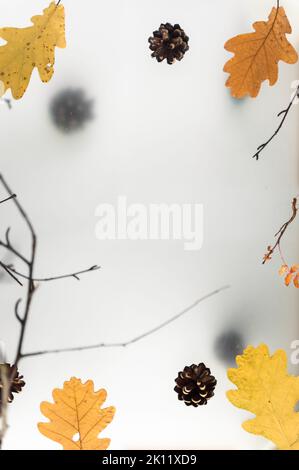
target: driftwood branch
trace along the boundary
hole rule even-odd
[[[82,346],[73,347],[57,349],[42,350],[38,351],[29,352],[22,354],[22,358],[25,358],[50,354],[84,351],[88,350],[104,348],[117,348],[126,347],[138,342],[146,338],[163,329],[188,313],[197,306],[201,303],[210,298],[220,293],[229,288],[229,286],[225,286],[213,291],[206,295],[200,298],[183,310],[164,322],[149,330],[129,340],[124,342],[106,343],[100,343]]]

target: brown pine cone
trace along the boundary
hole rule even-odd
[[[206,405],[209,399],[214,396],[214,392],[217,382],[214,376],[211,375],[211,371],[202,362],[198,365],[193,364],[190,367],[186,366],[183,371],[179,372],[178,376],[175,380],[177,385],[174,389],[178,394],[178,399],[184,401],[187,406],[191,406],[197,407],[200,405]]]
[[[173,64],[176,60],[181,61],[184,56],[185,52],[189,50],[189,38],[179,24],[172,25],[169,23],[161,24],[159,30],[153,32],[153,36],[149,38],[150,48],[153,52],[152,57],[156,58],[158,62],[162,62],[166,58],[169,65]]]
[[[0,411],[2,403],[3,395],[3,389],[4,385],[3,380],[3,374],[5,374],[7,382],[9,388],[8,393],[8,402],[11,403],[14,398],[13,394],[21,392],[23,387],[25,386],[25,382],[23,380],[23,376],[19,375],[18,369],[14,365],[6,364],[0,364]]]

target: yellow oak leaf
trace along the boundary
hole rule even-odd
[[[227,396],[230,402],[237,407],[247,410],[256,415],[256,417],[243,423],[243,428],[248,432],[265,437],[275,443],[279,450],[299,450],[299,413],[294,411],[295,406],[299,399],[299,378],[288,374],[286,353],[282,350],[276,351],[274,355],[270,356],[268,347],[263,344],[256,348],[248,346],[241,356],[237,356],[236,361],[238,368],[228,370],[228,377],[239,389],[227,391]]]
[[[0,48],[0,80],[4,86],[4,91],[10,88],[14,98],[19,99],[23,96],[29,84],[33,69],[37,67],[40,77],[43,82],[48,82],[52,77],[54,72],[55,54],[55,46],[62,48],[66,48],[65,33],[65,22],[64,7],[61,5],[57,6],[53,1],[49,7],[44,10],[43,15],[35,16],[31,19],[33,26],[22,28],[14,28],[6,27],[0,29],[0,37],[8,42]]]
[[[231,89],[232,96],[236,98],[242,98],[248,94],[252,97],[256,97],[260,90],[262,82],[268,79],[271,86],[277,82],[278,76],[278,62],[281,60],[289,64],[293,64],[297,62],[298,56],[296,51],[286,38],[286,34],[290,34],[292,30],[284,9],[284,7],[273,8],[268,21],[260,21],[253,24],[255,32],[239,35],[226,42],[225,49],[235,54],[224,66],[224,71],[231,74],[225,85]]]
[[[81,380],[74,377],[64,383],[63,389],[54,389],[53,394],[54,403],[44,402],[41,403],[41,413],[51,421],[44,423],[39,423],[38,428],[41,433],[47,437],[61,444],[65,450],[103,450],[107,449],[110,443],[110,439],[102,439],[98,438],[99,433],[112,421],[115,413],[115,407],[101,408],[106,399],[107,394],[105,390],[94,391],[94,383],[90,380],[83,384]]]

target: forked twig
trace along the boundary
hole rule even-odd
[[[252,158],[254,158],[257,160],[259,160],[260,155],[263,150],[268,146],[277,135],[283,126],[284,123],[291,109],[294,104],[296,98],[299,98],[299,84],[287,108],[281,111],[278,115],[278,117],[279,117],[283,116],[276,130],[266,142],[262,144],[257,148],[257,152],[254,154]]]
[[[281,254],[281,241],[286,231],[295,219],[297,215],[298,210],[297,205],[297,197],[292,199],[292,212],[291,216],[288,221],[284,223],[275,235],[276,239],[277,237],[276,243],[272,246],[268,246],[267,251],[267,252],[264,256],[263,260],[263,264],[272,259],[272,257],[277,248],[280,252]]]

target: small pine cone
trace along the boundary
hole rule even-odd
[[[161,24],[159,30],[153,32],[153,36],[149,38],[150,48],[153,52],[152,57],[156,58],[158,62],[162,62],[165,59],[167,59],[167,63],[171,65],[177,60],[180,61],[184,58],[185,52],[189,50],[189,38],[179,24],[172,25],[169,23]]]
[[[193,364],[190,367],[186,366],[183,371],[179,372],[178,376],[175,380],[177,385],[174,389],[178,394],[178,399],[184,401],[187,406],[191,406],[197,407],[200,405],[206,405],[209,399],[214,396],[214,392],[217,382],[214,376],[211,375],[211,371],[202,362],[198,365]]]
[[[6,364],[0,364],[0,412],[3,398],[3,386],[4,388],[3,373],[5,375],[9,389],[8,392],[8,402],[11,403],[14,398],[14,393],[20,393],[25,385],[25,383],[23,380],[23,376],[19,375],[18,369],[14,365]]]

